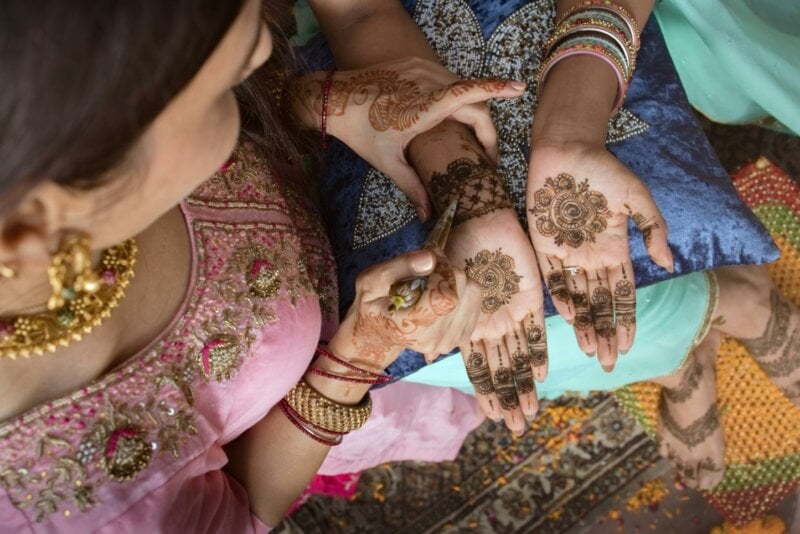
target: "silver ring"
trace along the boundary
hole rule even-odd
[[[562,271],[570,275],[577,275],[582,273],[586,271],[583,268],[575,266],[563,266]]]

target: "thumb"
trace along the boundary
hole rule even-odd
[[[426,221],[431,213],[431,209],[427,192],[422,182],[417,174],[411,166],[404,160],[400,160],[392,167],[385,170],[385,174],[389,177],[406,196],[413,205],[419,218],[422,222]]]
[[[387,296],[392,285],[396,282],[429,275],[433,270],[437,261],[435,253],[427,250],[419,250],[399,255],[394,258],[371,267],[359,275],[356,281],[356,291],[368,300]]]

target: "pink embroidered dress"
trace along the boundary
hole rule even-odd
[[[120,367],[71,394],[44,404],[0,425],[0,532],[252,532],[266,529],[249,511],[247,494],[239,484],[220,470],[228,460],[222,447],[259,421],[302,376],[320,339],[329,339],[336,328],[337,295],[335,269],[324,229],[307,202],[294,189],[274,175],[253,146],[239,146],[230,163],[181,204],[193,246],[193,273],[182,309],[162,335]],[[387,461],[409,459],[440,460],[453,458],[466,434],[482,419],[473,399],[453,390],[410,384],[395,384],[374,393],[374,415],[364,428],[348,436],[340,447],[334,448],[322,468],[325,474],[350,473]]]

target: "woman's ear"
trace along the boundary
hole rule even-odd
[[[50,262],[50,258],[57,245],[68,218],[68,214],[79,208],[79,199],[64,188],[52,182],[43,182],[30,191],[8,216],[0,219],[0,263],[18,272],[45,270]]]

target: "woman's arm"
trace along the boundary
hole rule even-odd
[[[247,488],[252,512],[267,524],[273,526],[279,523],[291,505],[306,487],[328,454],[330,447],[317,442],[300,432],[276,406],[258,423],[226,448],[230,461],[225,470]],[[312,387],[331,400],[344,404],[357,404],[367,392],[369,386],[322,379],[318,376],[307,373],[306,380]],[[320,359],[313,366],[325,368],[327,361]],[[337,370],[325,369],[332,372]]]
[[[363,380],[363,372],[381,373],[405,347],[431,354],[440,354],[467,340],[474,327],[480,300],[480,288],[468,281],[463,271],[452,269],[443,258],[429,251],[419,251],[406,254],[367,269],[358,277],[356,299],[328,346],[329,351],[349,364],[364,370],[360,373],[326,357],[318,357],[309,368],[322,370],[324,376],[308,371],[303,378],[310,388],[305,390],[306,394],[315,392],[335,403],[352,406],[359,404],[367,393],[370,384],[352,382],[347,377]],[[238,439],[226,447],[230,460],[225,470],[243,485],[249,495],[251,511],[269,526],[277,524],[314,475],[329,451],[329,447],[300,431],[278,405]],[[420,276],[427,276],[428,286],[417,304],[410,308],[388,313],[390,287],[397,281]],[[299,417],[318,427],[312,434],[323,428],[331,429],[316,436],[333,441],[335,430],[352,427],[356,424],[340,407],[332,411],[316,404]],[[332,421],[339,426],[329,427]]]
[[[435,53],[428,43],[424,35],[414,22],[399,0],[310,0],[309,2],[331,47],[338,67],[346,69],[358,68],[377,63],[412,56],[439,62]]]
[[[538,103],[532,135],[532,146],[558,145],[576,143],[605,146],[606,133],[617,89],[617,79],[608,65],[594,57],[577,56],[561,60],[550,72],[542,89]],[[624,0],[616,2],[634,16],[639,28],[643,28],[653,8],[654,0]],[[557,11],[559,16],[584,0],[558,0]]]

